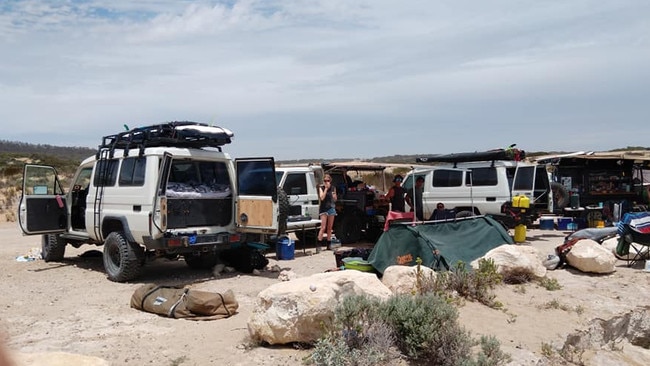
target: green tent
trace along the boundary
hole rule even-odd
[[[418,257],[422,259],[422,265],[436,269],[444,269],[443,263],[453,266],[460,260],[468,264],[472,261],[483,256],[492,249],[504,244],[513,244],[513,240],[501,224],[488,216],[476,216],[454,221],[440,222],[430,222],[418,224],[408,223],[393,224],[389,229],[382,234],[369,256],[368,261],[380,274],[389,266],[398,264],[410,266],[415,265]],[[435,249],[440,255],[434,254]]]

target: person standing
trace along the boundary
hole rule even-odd
[[[396,175],[393,180],[394,185],[390,188],[386,195],[386,199],[390,201],[391,205],[391,211],[405,212],[405,195],[406,191],[401,185],[403,178],[401,175]]]
[[[318,236],[318,245],[325,244],[323,237],[326,231],[327,233],[327,241],[326,245],[327,249],[331,249],[331,243],[333,226],[336,214],[335,204],[337,200],[336,188],[332,186],[332,180],[330,174],[324,174],[324,184],[319,187],[319,198],[320,202],[319,209],[319,216],[321,220],[321,224]]]
[[[411,208],[411,211],[415,211],[416,218],[420,221],[424,221],[423,210],[423,196],[424,176],[418,176],[415,181],[415,185],[413,189],[408,191],[406,195],[406,201]]]

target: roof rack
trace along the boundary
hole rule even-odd
[[[498,149],[479,152],[473,152],[457,153],[436,155],[416,158],[416,162],[423,163],[439,162],[456,163],[468,162],[485,161],[505,160],[506,161],[520,161],[526,158],[525,151],[512,147],[504,149]]]
[[[231,143],[234,134],[230,130],[216,126],[212,126],[202,123],[186,121],[174,121],[161,124],[135,128],[127,131],[112,135],[104,136],[101,145],[99,145],[99,150],[108,149],[112,151],[115,149],[122,149],[126,150],[134,148],[138,148],[142,151],[145,147],[159,147],[164,146],[173,147],[196,148],[210,147],[217,148],[221,151],[221,146]]]

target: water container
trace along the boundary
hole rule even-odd
[[[512,198],[512,207],[519,208],[529,208],[530,206],[530,198],[524,195],[519,195]]]
[[[526,225],[522,224],[518,224],[520,225],[515,226],[514,236],[514,240],[516,243],[520,243],[525,242],[526,238]]]
[[[286,236],[280,236],[277,241],[276,246],[276,256],[278,260],[293,260],[295,255],[295,243],[290,237]]]

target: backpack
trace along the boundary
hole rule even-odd
[[[131,298],[130,304],[132,308],[145,311],[172,318],[184,318],[192,320],[209,320],[227,318],[237,313],[238,305],[232,290],[227,290],[224,294],[193,289],[152,284],[145,284],[135,290]]]

